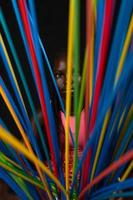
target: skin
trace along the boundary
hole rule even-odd
[[[5,181],[0,180],[0,198],[1,196],[3,200],[19,200],[17,196],[10,190],[9,186],[5,183],[3,182]]]
[[[64,101],[65,101],[66,87],[66,73],[67,65],[66,56],[65,54],[61,54],[60,56],[55,59],[54,66],[54,73],[57,83],[58,87],[60,91],[60,93]]]
[[[66,81],[67,65],[67,57],[65,53],[62,53],[64,54],[60,54],[55,60],[54,65],[54,73],[57,83],[61,96],[63,100],[65,106],[66,92]],[[71,115],[74,115],[73,104],[74,92],[73,83],[73,79],[72,81],[71,94],[72,100]],[[81,80],[81,79],[80,75],[79,78],[79,84]]]

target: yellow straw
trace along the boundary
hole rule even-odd
[[[2,87],[0,85],[0,93],[4,101],[7,106],[7,107],[9,110],[18,128],[21,134],[26,145],[29,150],[31,150],[31,147],[27,137],[18,119],[9,101]]]
[[[13,67],[12,65],[8,54],[3,40],[1,34],[0,35],[0,42],[4,51],[6,59],[7,59],[8,65],[10,69],[12,76],[16,85],[16,87],[20,96],[22,103],[26,112],[27,113],[25,105],[23,99],[19,86],[14,72]]]
[[[103,142],[106,130],[108,122],[110,117],[111,111],[111,109],[109,109],[109,110],[106,114],[104,121],[103,126],[100,137],[97,150],[96,152],[96,156],[95,157],[93,166],[91,174],[91,179],[89,180],[92,180],[93,179],[96,168],[97,163],[100,152]]]
[[[117,130],[119,130],[122,124],[126,110],[126,108],[125,108],[121,116],[118,126]]]
[[[121,73],[124,62],[128,49],[130,42],[133,32],[133,15],[132,15],[129,26],[126,38],[125,40],[123,49],[120,60],[119,61],[118,67],[115,80],[115,86],[119,78],[120,74]]]
[[[2,155],[4,159],[16,167],[20,169],[21,169],[20,165],[19,165],[9,158],[5,155],[4,154]]]
[[[73,46],[73,42],[74,24],[74,0],[71,0],[70,3],[69,20],[68,40],[68,44],[67,61],[67,77],[66,94],[66,116],[65,133],[65,166],[66,190],[68,193],[69,189],[69,120],[71,108],[71,90],[72,72],[72,62]],[[67,194],[67,200],[69,199],[69,194]]]
[[[119,179],[120,182],[125,180],[133,169],[133,161],[131,161],[130,165],[128,167],[122,177],[120,178]],[[123,200],[123,198],[119,198],[118,200]]]
[[[93,89],[93,79],[94,63],[94,36],[95,20],[95,14],[96,16],[95,10],[95,6],[94,1],[90,1],[89,3],[89,7],[87,12],[88,14],[87,19],[88,17],[87,26],[87,40],[86,38],[88,53],[87,70],[86,80],[87,82],[86,86],[85,109],[85,119],[86,117],[85,123],[87,127],[88,117],[88,108],[90,107],[92,99]],[[85,136],[88,138],[88,135]]]
[[[41,188],[41,189],[45,189],[44,188],[41,184],[37,183],[35,182],[37,181],[32,180],[28,177],[26,177],[21,173],[18,172],[14,169],[13,169],[12,165],[16,167],[20,170],[22,170],[22,168],[17,164],[9,158],[3,154],[2,153],[1,158],[3,161],[2,156],[6,162],[9,162],[7,163],[11,165],[10,166],[5,163],[4,163],[0,161],[0,166],[1,166],[5,169],[11,172],[19,177],[23,178],[23,179],[28,181],[33,184]]]
[[[130,120],[132,119],[133,113],[133,104],[132,104],[130,109],[129,110],[128,114],[123,127],[119,137],[114,151],[113,157],[113,159],[117,151],[118,150],[121,143],[122,139],[123,138],[125,133]]]
[[[116,153],[118,150],[121,143],[122,139],[123,138],[126,131],[127,127],[129,123],[132,118],[133,114],[133,103],[131,107],[132,108],[130,108],[126,119],[121,132],[119,137],[115,148],[114,151],[113,155],[112,160],[114,160],[114,158],[116,154]],[[113,172],[110,178],[110,182],[113,177],[115,173]]]
[[[95,22],[94,24],[95,18],[94,19],[95,15],[94,11],[95,13],[94,6],[93,4],[92,9],[92,16],[91,25],[91,29],[90,44],[90,63],[89,67],[90,71],[90,93],[89,106],[91,105],[92,97],[93,83],[93,77],[94,63],[94,31],[95,25],[94,27]]]
[[[120,181],[124,181],[128,176],[133,169],[133,161],[131,161],[130,165],[128,167],[125,171],[123,175],[120,179]]]
[[[20,132],[27,147],[30,152],[33,153],[32,147],[31,146],[25,133],[15,113],[5,93],[2,87],[0,85],[0,93],[8,108],[18,128]],[[45,179],[44,178],[42,173],[40,169],[36,163],[33,164],[35,165],[39,175],[40,175],[40,177],[44,185],[47,189],[48,195],[50,198],[52,200],[52,195],[51,197],[50,192],[49,190]]]
[[[43,171],[51,178],[64,193],[66,196],[66,192],[65,189],[58,180],[45,165],[39,160],[38,159],[35,155],[35,154],[28,151],[22,143],[21,143],[12,135],[0,125],[0,136],[1,140],[9,144],[15,149],[26,157],[32,162],[37,164],[42,170]]]
[[[129,175],[130,173],[133,169],[133,162],[132,160],[128,167],[125,171],[122,177],[120,178],[119,179],[120,182],[125,180]],[[124,198],[120,198],[117,200],[122,200]]]

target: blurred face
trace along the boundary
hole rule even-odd
[[[60,91],[62,98],[65,99],[66,89],[66,68],[67,70],[66,56],[64,55],[62,55],[55,60],[54,72],[58,87]]]
[[[54,73],[57,83],[58,87],[60,91],[60,93],[65,104],[66,92],[66,81],[67,65],[67,58],[66,54],[61,54],[60,56],[55,59],[54,66]],[[74,94],[73,79],[72,77],[71,93],[72,101],[73,103]],[[72,102],[72,106],[71,110],[73,114],[73,104]],[[81,79],[80,75],[79,78],[79,84],[81,80]]]
[[[16,195],[10,188],[8,185],[1,180],[0,181],[0,200],[2,196],[2,199],[9,200],[19,200],[19,199]]]

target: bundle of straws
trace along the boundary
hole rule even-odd
[[[122,0],[118,2],[114,0],[86,0],[86,41],[83,64],[80,67],[80,36],[81,32],[80,21],[80,0],[69,0],[68,40],[67,49],[67,64],[66,105],[64,105],[46,52],[43,44],[39,35],[34,0],[12,0],[11,2],[13,11],[16,17],[16,23],[20,32],[21,42],[24,46],[28,64],[27,69],[22,64],[15,47],[13,39],[4,16],[4,12],[0,9],[0,20],[2,27],[2,33],[0,36],[0,52],[2,63],[0,67],[0,72],[4,68],[7,79],[7,83],[2,77],[2,73],[0,73],[0,94],[2,101],[0,108],[5,106],[7,110],[4,116],[11,118],[17,128],[17,135],[21,135],[21,141],[11,130],[9,124],[4,122],[4,117],[0,117],[0,178],[4,180],[14,191],[20,199],[64,199],[86,199],[99,200],[117,198],[121,199],[124,198],[133,197],[133,179],[132,175],[133,165],[133,60],[133,0]],[[65,165],[65,169],[63,170],[60,147],[58,137],[54,110],[51,101],[51,96],[46,73],[46,67],[52,82],[54,90],[61,108],[65,115],[65,156],[64,161]],[[26,74],[28,69],[31,73],[27,76],[31,76],[33,80],[33,87],[36,92],[37,98],[40,104],[45,126],[46,134],[42,131],[30,86],[27,81]],[[81,157],[78,156],[79,126],[83,106],[85,113],[85,136],[86,140]],[[75,126],[75,135],[71,135],[70,125],[71,105],[71,88],[73,75],[74,77],[74,104]],[[72,180],[70,181],[69,173],[70,151],[69,143],[70,137],[73,137],[73,142],[74,154],[72,172]],[[30,108],[35,123],[38,131],[38,135],[44,149],[40,150],[27,108]],[[82,72],[81,84],[79,85],[78,79],[80,68]],[[43,163],[42,150],[46,156],[46,161]],[[47,137],[50,148],[49,154],[46,144]],[[20,80],[23,87],[20,87]],[[11,19],[7,19],[9,24]]]

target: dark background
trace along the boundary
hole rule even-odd
[[[55,57],[58,53],[67,49],[67,45],[68,23],[68,8],[69,0],[59,0],[55,1],[51,0],[35,0],[35,4],[39,33],[43,43],[52,68],[53,68],[53,63]],[[22,40],[19,30],[17,22],[12,5],[11,0],[1,0],[1,8],[5,19],[8,25],[8,27],[20,61],[32,96],[36,109],[39,110],[40,106],[38,97],[34,82],[32,77],[29,65]],[[17,71],[11,52],[4,34],[2,28],[1,31],[2,35],[5,44],[16,76],[23,96],[30,119],[32,118],[31,112],[23,86]],[[0,98],[0,109],[1,113],[0,116],[3,120],[8,126],[10,131],[13,133],[18,134],[18,131],[6,106],[1,97]],[[80,41],[81,45],[81,62],[82,62],[84,50],[85,38],[85,0],[83,0],[80,6],[81,17],[80,19],[81,33],[81,37]],[[17,102],[10,82],[6,72],[4,68],[4,65],[1,61],[0,68],[0,74],[12,96],[18,108],[19,107]],[[50,82],[49,74],[47,74],[48,81]],[[45,65],[46,64],[44,61],[44,68],[46,68]],[[46,73],[48,73],[47,71],[46,69]]]
[[[49,0],[35,0],[35,2],[37,18],[39,33],[47,52],[50,59],[52,61],[55,54],[57,52],[67,48],[67,40],[68,28],[67,30],[68,24],[68,6],[69,0],[59,0],[55,1]],[[13,40],[17,44],[15,45],[19,44],[19,49],[16,49],[19,51],[20,47],[21,39],[14,13],[12,6],[11,0],[2,0],[1,7],[8,24],[8,26],[11,32]],[[85,14],[85,0],[83,0],[80,6],[81,14],[81,43],[82,49],[84,48],[85,36],[85,32],[84,28],[85,28],[84,24],[85,24],[84,20]]]

